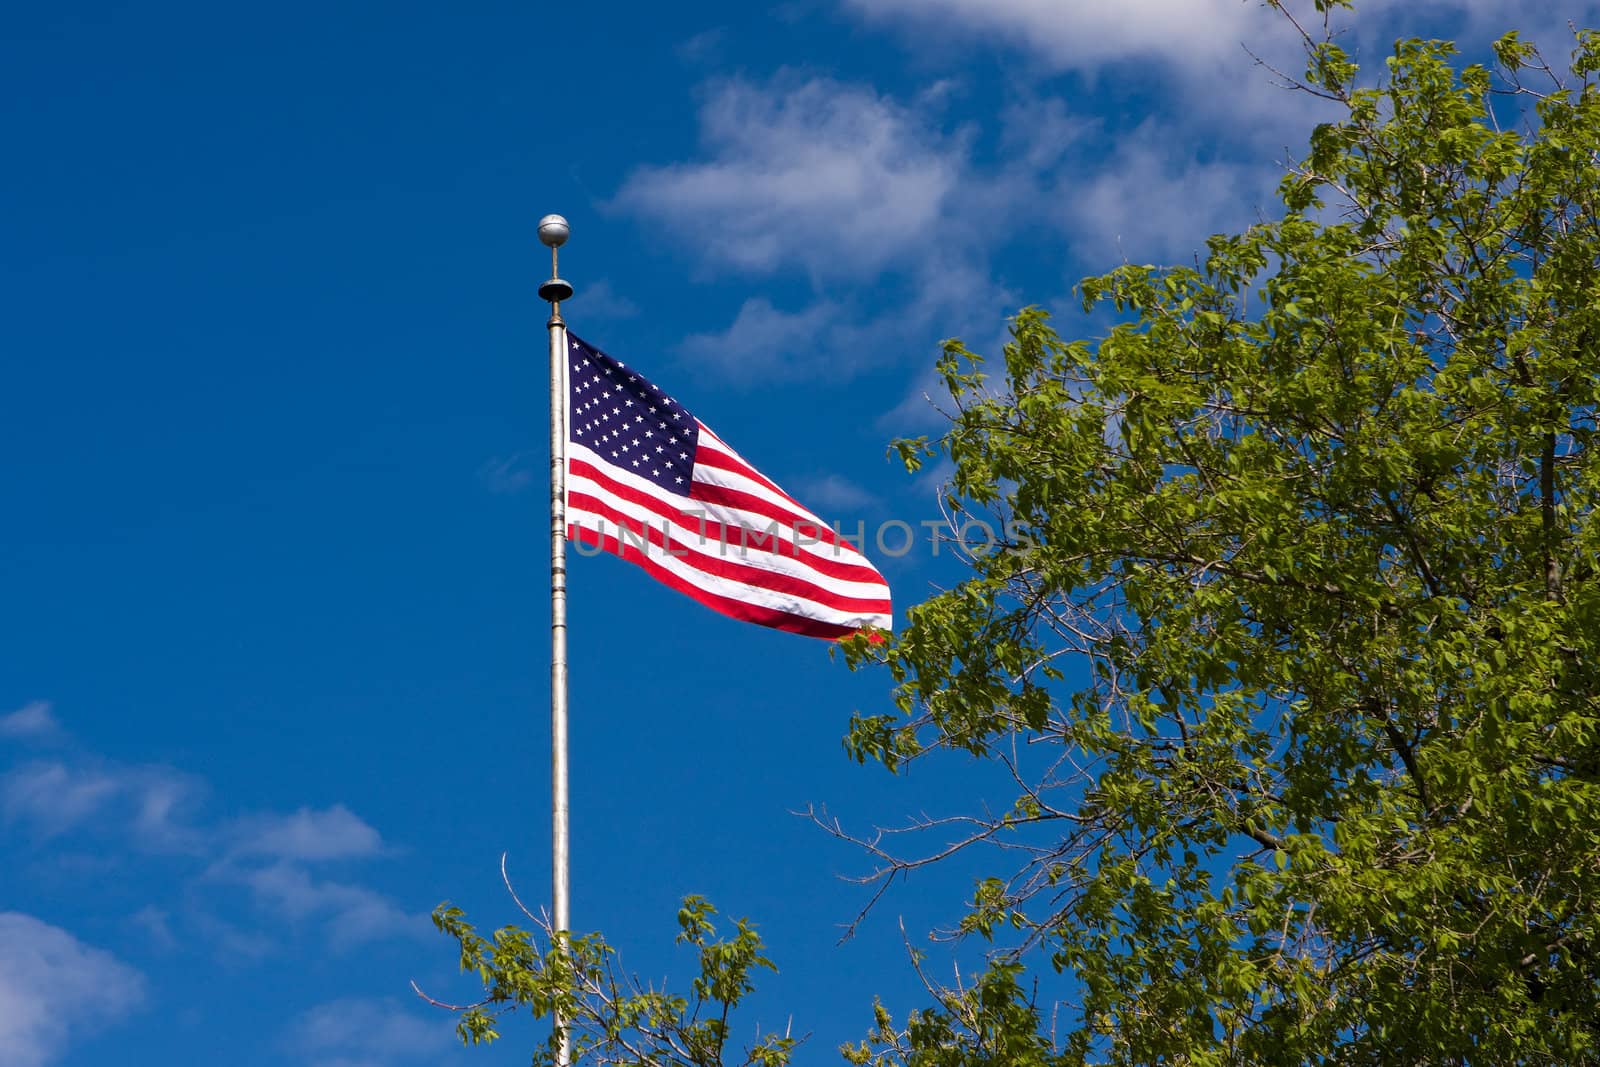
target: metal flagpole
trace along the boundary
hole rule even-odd
[[[551,701],[552,778],[552,920],[559,939],[571,929],[569,902],[569,826],[567,736],[567,649],[565,540],[566,536],[565,491],[567,427],[567,352],[566,327],[560,313],[559,301],[572,297],[572,287],[558,275],[558,250],[570,233],[569,225],[561,215],[551,214],[539,219],[538,238],[552,250],[552,276],[538,288],[538,295],[551,303],[551,314],[548,323],[550,364],[551,520]],[[559,1012],[552,1019],[561,1039],[558,1067],[568,1067],[572,1061],[572,1036]]]

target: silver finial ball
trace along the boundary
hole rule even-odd
[[[570,233],[570,228],[566,219],[558,214],[548,214],[540,219],[538,225],[538,235],[541,242],[548,247],[556,248],[564,244]]]

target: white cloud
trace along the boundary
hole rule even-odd
[[[1275,187],[1280,172],[1262,162],[1201,161],[1190,151],[1173,151],[1178,134],[1164,125],[1149,122],[1120,143],[1114,153],[1090,174],[1062,174],[1057,192],[1065,231],[1083,261],[1110,265],[1123,260],[1138,262],[1184,262],[1205,251],[1204,241],[1211,233],[1241,229],[1277,210]]]
[[[1308,95],[1282,91],[1249,57],[1258,56],[1291,77],[1299,77],[1305,66],[1302,37],[1290,19],[1261,0],[1123,0],[1115,4],[1084,3],[1079,0],[839,0],[841,7],[867,23],[905,32],[902,37],[919,50],[966,51],[974,38],[1003,45],[1036,65],[1032,75],[1079,72],[1096,88],[1108,77],[1136,78],[1144,86],[1160,86],[1169,113],[1204,126],[1234,142],[1279,146],[1286,134],[1295,148],[1328,109]],[[1466,52],[1482,52],[1492,39],[1513,28],[1547,49],[1549,58],[1562,59],[1572,44],[1568,21],[1590,26],[1600,13],[1600,3],[1554,0],[1358,0],[1353,12],[1333,11],[1326,22],[1310,0],[1288,0],[1283,6],[1314,40],[1329,31],[1371,71],[1378,72],[1395,39],[1412,36],[1456,39]]]
[[[303,807],[288,815],[275,814],[251,817],[241,821],[233,831],[239,837],[233,851],[239,855],[259,855],[283,859],[311,861],[374,856],[384,851],[381,838],[377,830],[341,805],[319,810]]]
[[[46,838],[83,826],[126,833],[145,850],[164,852],[191,851],[199,846],[198,832],[181,818],[204,790],[195,779],[162,765],[84,765],[50,761],[25,764],[0,776],[0,813],[6,821],[30,824]]]
[[[630,300],[617,292],[609,280],[603,278],[591,283],[587,283],[568,301],[563,301],[563,307],[574,304],[586,322],[629,318],[638,314],[638,307]]]
[[[203,790],[196,780],[165,767],[136,768],[128,780],[128,791],[134,802],[133,812],[135,833],[147,846],[163,851],[190,851],[199,847],[200,832],[188,825],[182,817]]]
[[[680,60],[689,64],[708,65],[717,61],[722,57],[728,36],[727,27],[717,26],[697,33],[675,46],[675,51]]]
[[[390,999],[347,998],[320,1004],[305,1013],[290,1026],[285,1044],[309,1067],[385,1067],[422,1061],[434,1063],[456,1045],[453,1035],[454,1017],[441,1013],[431,1017],[406,1010]]]
[[[1180,66],[1199,67],[1239,53],[1239,43],[1260,26],[1258,5],[1248,0],[1122,0],[1115,4],[1074,2],[1070,0],[844,0],[844,6],[871,20],[903,24],[915,30],[951,36],[983,35],[1017,46],[1058,68],[1094,68],[1128,59],[1155,58]]]
[[[848,513],[854,516],[877,507],[881,504],[881,498],[839,474],[829,474],[824,476],[800,480],[797,484],[796,497],[807,507],[826,519],[834,517],[833,513]]]
[[[0,739],[29,740],[51,740],[61,737],[63,732],[52,712],[50,702],[36,701],[27,704],[15,711],[0,717]]]
[[[85,1029],[118,1022],[143,1002],[146,982],[140,973],[104,951],[84,945],[71,934],[31,916],[15,912],[0,912],[0,1062],[10,1067],[45,1067],[63,1054],[71,1037]]]
[[[478,470],[478,480],[491,493],[509,495],[519,493],[532,486],[536,473],[536,467],[544,454],[526,449],[507,456],[490,457]]]
[[[129,922],[144,934],[158,950],[169,951],[175,948],[178,943],[171,926],[171,916],[164,910],[151,906],[146,906],[131,916]]]
[[[1208,116],[1205,122],[1170,120],[1124,132],[1098,112],[1020,78],[981,142],[973,126],[950,131],[936,119],[958,87],[943,81],[907,105],[868,86],[781,75],[768,84],[726,80],[709,88],[700,112],[701,151],[687,161],[638,169],[626,179],[612,204],[682,239],[704,265],[763,274],[794,268],[812,279],[812,294],[796,302],[752,294],[724,327],[693,333],[676,347],[684,363],[742,385],[818,377],[843,382],[864,368],[929,363],[940,337],[961,335],[981,351],[1003,337],[1004,318],[1026,302],[1054,299],[1060,291],[1022,295],[992,274],[990,263],[1019,241],[1063,240],[1085,272],[1121,262],[1187,260],[1210,233],[1249,224],[1262,208],[1272,212],[1282,146],[1302,140],[1313,98],[1280,89],[1237,46],[1249,25],[1259,27],[1279,56],[1291,32],[1286,22],[1243,0],[1134,0],[1115,9],[1027,0],[846,0],[864,18],[934,23],[949,33],[993,32],[1069,67],[1154,55],[1158,62],[1126,70],[1167,67],[1180,78],[1179,106]],[[920,386],[893,412],[896,418],[926,419]],[[510,468],[487,467],[486,481],[507,486],[516,476]]]
[[[918,431],[941,430],[948,424],[945,414],[951,407],[947,393],[940,375],[930,362],[918,375],[899,402],[878,417],[877,424],[879,429],[895,435],[912,436]]]
[[[102,772],[69,770],[63,763],[50,762],[29,764],[8,772],[0,781],[0,810],[8,822],[30,822],[46,837],[62,832],[90,818],[121,790],[122,784],[113,776]]]
[[[283,948],[283,938],[280,930],[274,929],[271,934],[242,927],[202,910],[194,910],[183,915],[185,925],[190,925],[212,945],[219,961],[225,966],[235,967],[258,962],[272,955]]]
[[[765,297],[754,297],[744,302],[732,323],[721,332],[692,334],[679,345],[679,352],[689,363],[715,372],[719,377],[736,382],[750,382],[761,378],[774,379],[817,377],[837,366],[830,357],[832,328],[844,318],[841,308],[825,300],[795,312],[778,309]]]
[[[1210,77],[1221,67],[1235,67],[1248,47],[1252,53],[1297,56],[1298,33],[1288,19],[1258,0],[1125,0],[1113,5],[1054,0],[840,0],[843,7],[869,22],[917,31],[913,40],[922,45],[968,40],[974,35],[1009,45],[1053,70],[1098,71],[1110,65],[1135,60],[1154,61],[1171,70]],[[1513,27],[1541,33],[1563,29],[1570,18],[1582,26],[1600,10],[1600,5],[1559,0],[1523,0],[1512,6],[1501,0],[1358,0],[1353,13],[1333,12],[1333,29],[1365,48],[1386,51],[1396,36],[1465,37],[1464,44],[1479,45]],[[1324,20],[1309,0],[1290,0],[1284,5],[1313,37],[1323,34]],[[1298,74],[1302,64],[1295,63],[1288,72]]]
[[[1098,120],[1072,112],[1065,99],[1047,96],[1029,96],[1010,101],[1001,112],[1001,145],[1007,164],[1007,171],[1020,170],[1024,175],[1048,170],[1061,162],[1064,156],[1099,127]]]
[[[732,323],[722,331],[691,335],[677,347],[680,358],[698,371],[711,368],[725,381],[743,384],[824,378],[843,383],[864,369],[932,361],[941,336],[990,330],[1004,324],[1004,314],[1016,306],[1017,294],[988,277],[977,254],[959,255],[931,250],[909,273],[910,295],[893,298],[887,285],[874,292],[873,306],[867,311],[824,296],[794,311],[775,308],[764,296],[747,299]]]
[[[420,936],[431,929],[425,916],[409,914],[388,897],[361,884],[312,877],[307,864],[372,859],[388,852],[378,831],[343,805],[250,815],[228,821],[206,816],[199,803],[206,791],[204,782],[164,765],[120,765],[81,757],[76,761],[31,761],[0,775],[0,821],[29,827],[47,841],[69,832],[109,846],[94,855],[97,860],[127,864],[134,854],[211,858],[208,866],[192,872],[189,885],[223,884],[247,889],[252,899],[272,917],[275,931],[284,923],[311,924],[336,950],[387,938]],[[196,908],[185,908],[181,925],[205,936],[234,958],[255,959],[269,952],[275,943]],[[176,943],[171,915],[152,906],[135,913],[129,920],[161,948]]]
[[[912,477],[910,485],[910,495],[928,502],[935,510],[929,517],[939,517],[944,514],[943,499],[954,479],[957,466],[946,456],[941,456],[932,460]]]
[[[679,235],[711,263],[761,274],[797,265],[814,278],[871,276],[885,265],[927,242],[964,167],[965,143],[943,137],[917,115],[869,88],[820,78],[797,83],[781,79],[770,89],[735,80],[714,86],[700,111],[701,134],[709,159],[636,170],[625,180],[614,204]]]
[[[320,923],[334,949],[347,949],[356,945],[392,937],[424,936],[433,929],[426,916],[407,914],[386,896],[362,885],[313,878],[304,868],[289,862],[278,862],[264,867],[244,868],[224,864],[213,868],[212,874],[224,880],[240,882],[249,888],[258,902],[274,914],[293,924]]]
[[[1355,25],[1387,47],[1390,38],[1402,35],[1439,36],[1463,39],[1462,44],[1486,44],[1488,40],[1516,27],[1525,38],[1554,49],[1548,57],[1554,60],[1563,58],[1572,41],[1568,25],[1569,20],[1581,27],[1594,24],[1600,5],[1569,0],[1521,0],[1511,5],[1502,0],[1366,0],[1357,4]]]

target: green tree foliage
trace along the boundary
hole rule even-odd
[[[847,642],[849,662],[892,674],[895,709],[853,719],[847,750],[896,772],[939,749],[971,754],[1011,770],[1017,793],[1003,814],[962,816],[963,841],[899,855],[876,846],[885,880],[951,851],[996,847],[959,928],[989,950],[989,968],[955,988],[929,983],[933,1004],[899,1023],[879,1006],[872,1031],[845,1059],[877,1067],[1108,1064],[1499,1064],[1600,1062],[1600,458],[1594,452],[1600,345],[1600,38],[1584,32],[1567,69],[1553,70],[1512,34],[1497,44],[1498,70],[1465,66],[1445,42],[1401,42],[1376,88],[1361,88],[1355,64],[1333,44],[1312,41],[1307,87],[1342,106],[1281,183],[1282,217],[1212,240],[1192,267],[1126,266],[1081,284],[1088,322],[1116,319],[1099,340],[1064,340],[1039,309],[1017,315],[999,367],[952,341],[939,364],[955,410],[942,439],[898,444],[909,467],[937,454],[954,464],[947,500],[958,531],[969,516],[1010,532],[1004,545],[972,545],[968,579],[909,611],[906,628],[886,643]],[[438,916],[490,993],[489,1007],[462,1020],[467,1038],[489,1037],[494,1006],[564,1004],[608,1062],[719,1065],[725,1029],[706,1022],[737,1002],[762,959],[750,929],[716,943],[692,902],[686,936],[706,953],[693,999],[605,993],[599,942],[574,940],[571,958],[533,952],[515,931],[485,943],[452,911]],[[782,1064],[790,1047],[770,1045],[752,1061]]]
[[[444,902],[433,912],[434,925],[459,943],[461,968],[481,980],[485,998],[471,1005],[432,1004],[458,1012],[457,1034],[466,1045],[497,1041],[501,1017],[520,1008],[537,1018],[561,1018],[572,1039],[574,1062],[665,1067],[785,1067],[800,1039],[784,1034],[767,1034],[745,1048],[730,1042],[730,1014],[753,988],[752,971],[776,968],[763,954],[760,937],[746,920],[738,920],[732,937],[719,938],[712,917],[717,909],[700,897],[686,897],[678,914],[678,943],[691,945],[698,953],[699,972],[686,995],[646,986],[618,972],[614,950],[597,934],[569,938],[526,910],[535,932],[508,925],[485,938],[467,921],[462,911]],[[559,1064],[560,1031],[553,1027],[548,1042],[532,1056],[534,1066]]]
[[[896,680],[897,713],[855,719],[848,748],[893,770],[934,749],[958,749],[1017,767],[1016,804],[969,839],[1021,848],[1026,862],[980,884],[962,927],[984,936],[1015,929],[1021,940],[996,958],[1046,962],[1069,979],[1071,1026],[1043,1063],[1568,1063],[1600,1061],[1600,534],[1595,423],[1600,354],[1600,38],[1586,32],[1560,77],[1512,35],[1496,46],[1501,69],[1457,68],[1448,43],[1401,42],[1378,89],[1357,89],[1355,65],[1333,44],[1314,46],[1308,85],[1344,106],[1282,183],[1283,217],[1210,242],[1203,260],[1178,270],[1129,265],[1082,284],[1085,312],[1111,307],[1119,321],[1100,341],[1063,341],[1038,309],[1017,316],[997,374],[959,342],[947,343],[940,367],[957,411],[942,441],[899,443],[911,466],[936,452],[955,464],[947,507],[1015,531],[1012,544],[972,554],[970,579],[917,607],[891,646],[854,645],[855,662],[883,661]],[[855,1051],[860,1063],[1003,1062],[934,1056],[912,1026]],[[940,1049],[980,1046],[989,1014],[932,1041]],[[1521,129],[1502,129],[1496,114],[1526,105]]]

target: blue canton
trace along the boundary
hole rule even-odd
[[[569,440],[589,449],[608,463],[650,481],[664,491],[688,496],[698,439],[698,425],[690,412],[652,383],[593,346],[568,333]]]

